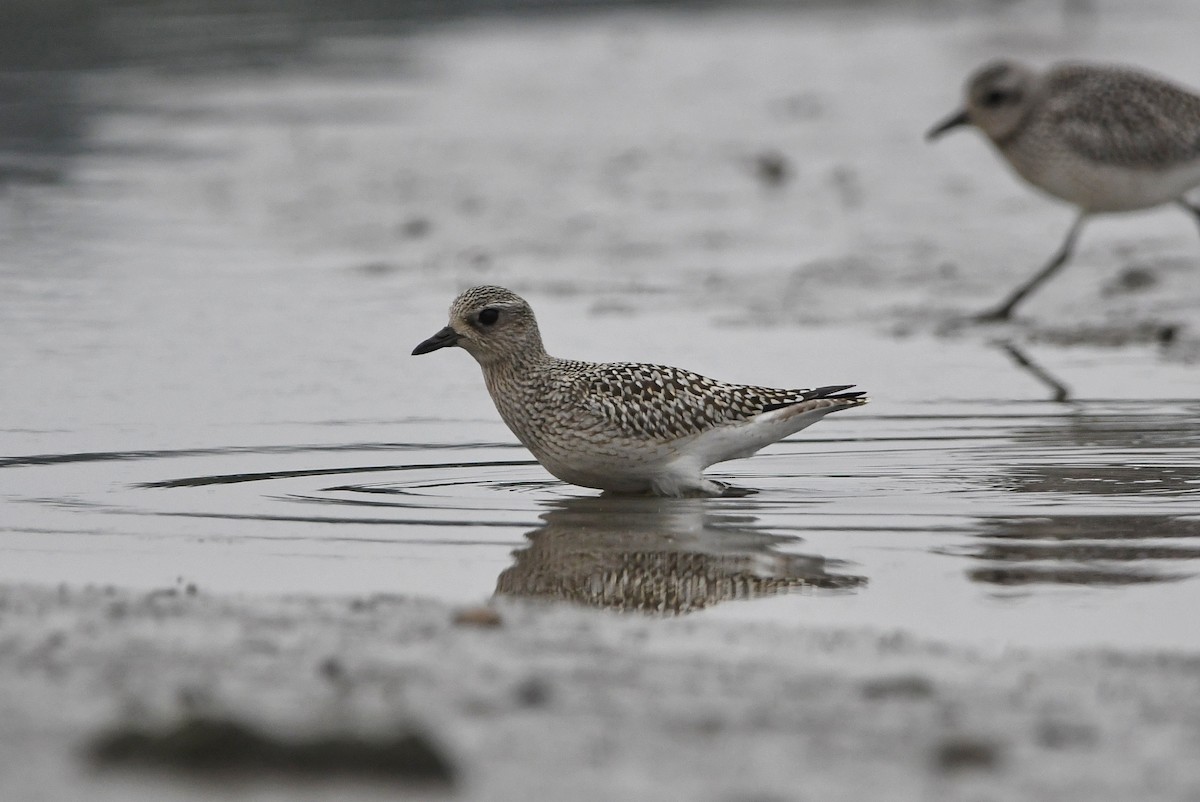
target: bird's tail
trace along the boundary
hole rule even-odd
[[[779,410],[788,410],[786,417],[818,410],[825,409],[831,412],[864,405],[869,401],[865,391],[844,392],[855,385],[830,385],[801,392],[797,400],[773,404],[764,408],[764,412]]]

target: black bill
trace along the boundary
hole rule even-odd
[[[970,120],[966,111],[959,111],[939,123],[927,132],[926,136],[926,140],[933,140],[947,131],[963,125],[969,124]]]
[[[413,350],[412,355],[418,355],[425,354],[439,349],[456,345],[460,336],[451,326],[446,326],[431,337],[422,342]]]

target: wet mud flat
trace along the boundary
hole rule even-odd
[[[4,585],[0,590],[0,766],[8,799],[396,799],[632,799],[795,800],[927,799],[1192,800],[1200,796],[1200,659],[1162,654],[982,652],[885,633],[628,615],[504,599],[489,610],[462,611],[440,603],[387,596],[352,598],[218,597],[188,588],[146,593]]]

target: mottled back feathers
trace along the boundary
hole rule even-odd
[[[586,409],[605,421],[624,436],[667,442],[703,432],[714,427],[746,421],[763,413],[815,398],[828,396],[849,386],[826,387],[815,390],[786,390],[724,383],[679,368],[637,363],[595,363],[556,360],[546,367],[545,379],[561,386],[573,386],[578,390],[576,396]],[[863,393],[851,393],[844,396],[848,402]]]
[[[1130,69],[1112,66],[1069,64],[1054,68],[1045,75],[1043,114],[1047,122],[1057,127],[1071,148],[1097,163],[1134,168],[1163,168],[1200,159],[1200,96],[1164,80]]]

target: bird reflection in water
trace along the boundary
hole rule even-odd
[[[755,516],[714,510],[702,499],[665,500],[652,498],[603,496],[559,501],[541,517],[545,524],[527,534],[529,546],[514,553],[515,563],[497,579],[496,594],[564,600],[602,608],[670,615],[689,613],[729,600],[748,599],[814,589],[850,590],[865,584],[866,577],[830,572],[831,562],[820,556],[785,553],[778,548],[800,542],[797,537],[772,534],[751,528]]]
[[[1109,586],[1176,581],[1194,576],[1196,560],[1200,558],[1200,521],[1190,517],[1163,515],[1060,515],[998,518],[988,520],[974,545],[962,553],[980,562],[967,573],[973,581],[1010,587],[1040,584]]]
[[[1199,408],[1194,400],[1157,397],[1151,387],[1142,399],[1071,399],[1066,387],[1010,343],[1001,346],[1053,392],[1053,400],[1068,402],[1061,413],[1030,413],[1019,418],[1005,433],[1004,461],[995,461],[982,479],[990,492],[1002,492],[1030,511],[1026,514],[983,515],[970,546],[944,550],[974,559],[967,575],[974,581],[1011,588],[1041,585],[1112,586],[1178,581],[1196,575],[1200,549],[1200,468],[1193,457],[1200,446],[1200,428],[1196,424]]]

